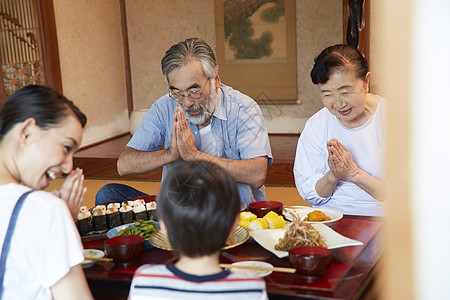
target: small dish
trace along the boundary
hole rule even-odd
[[[111,238],[116,236],[118,233],[120,231],[124,229],[129,226],[133,226],[135,224],[133,223],[129,223],[127,224],[119,225],[119,226],[112,228],[107,232],[107,238]]]
[[[236,273],[244,274],[255,277],[264,277],[270,275],[272,272],[272,270],[257,270],[253,269],[237,268],[233,268],[232,266],[247,266],[262,267],[273,268],[273,265],[269,263],[265,262],[257,261],[240,261],[242,262],[238,262],[231,264],[231,266],[229,269],[231,272]]]
[[[126,224],[120,225],[111,229],[107,232],[107,237],[110,238],[117,236],[118,232],[124,229],[129,226],[134,226],[134,223],[130,223]],[[152,248],[153,246],[149,241],[147,238],[145,241],[145,248]],[[155,224],[159,227],[160,227],[159,222],[155,221]]]
[[[343,218],[343,214],[340,212],[335,210],[322,208],[313,208],[305,206],[304,207],[294,208],[295,209],[288,208],[284,208],[283,214],[287,220],[292,221],[299,219],[304,220],[305,216],[306,218],[310,212],[315,211],[322,211],[325,215],[326,216],[330,218],[330,220],[326,221],[320,221],[316,222],[308,221],[304,221],[304,222],[313,224],[317,223],[326,224],[330,224],[335,222]]]
[[[85,257],[102,258],[103,258],[105,254],[103,251],[95,249],[83,249],[83,254]],[[91,267],[91,266],[95,264],[95,261],[91,260],[84,260],[82,263],[82,267],[85,268]]]

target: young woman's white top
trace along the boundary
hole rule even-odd
[[[3,299],[52,299],[51,287],[68,273],[70,269],[83,261],[82,243],[74,222],[65,202],[52,194],[44,191],[35,191],[26,198],[18,216],[15,230],[11,241],[11,245],[6,264]],[[0,185],[1,204],[0,219],[0,242],[2,246],[13,208],[20,196],[31,188],[22,185],[12,184]]]

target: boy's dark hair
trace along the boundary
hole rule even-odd
[[[327,83],[331,75],[337,71],[343,69],[350,69],[354,71],[357,78],[364,80],[366,75],[369,71],[367,61],[361,53],[356,49],[344,44],[339,44],[328,47],[321,52],[314,60],[315,63],[310,74],[313,84],[323,84]]]
[[[44,129],[58,125],[64,118],[71,114],[78,118],[83,128],[86,123],[86,116],[75,106],[73,102],[49,87],[38,85],[29,85],[22,88],[7,98],[5,102],[0,109],[0,140],[4,137],[15,124],[22,122],[31,117],[36,120],[36,125]]]
[[[175,250],[188,257],[198,257],[208,255],[218,251],[224,246],[240,210],[240,198],[237,186],[227,172],[215,165],[205,162],[187,163],[183,162],[173,166],[163,180],[157,197],[158,209],[158,214],[166,226],[171,244]]]

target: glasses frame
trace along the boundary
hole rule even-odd
[[[169,95],[172,99],[178,103],[180,103],[186,98],[188,98],[192,100],[196,100],[200,98],[202,95],[206,86],[210,80],[209,78],[208,78],[202,87],[198,90],[192,91],[193,90],[188,90],[186,95],[186,93],[177,92],[181,97],[181,99],[177,99],[174,95],[171,89],[169,87]]]

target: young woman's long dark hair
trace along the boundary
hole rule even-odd
[[[0,140],[5,136],[14,125],[31,117],[35,119],[37,126],[45,129],[60,123],[63,118],[71,114],[77,117],[83,128],[86,123],[86,116],[75,106],[73,102],[49,87],[38,85],[30,85],[22,88],[7,98],[5,102],[0,108]]]

